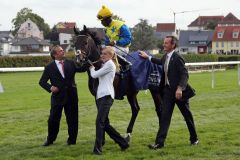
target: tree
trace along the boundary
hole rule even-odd
[[[140,19],[140,22],[136,25],[134,26],[132,30],[133,38],[132,45],[130,46],[130,50],[134,51],[139,50],[150,50],[155,48],[156,46],[156,38],[154,36],[154,28],[150,25],[149,25],[147,20],[145,19]]]
[[[157,42],[157,48],[158,48],[160,52],[162,52],[164,48],[163,49],[163,45],[164,41],[162,39],[158,39]]]
[[[217,25],[217,22],[213,21],[212,21],[208,22],[208,23],[206,27],[207,30],[214,30]]]
[[[124,21],[122,18],[117,15],[113,15],[112,18],[113,19],[117,20]]]
[[[41,31],[43,31],[44,37],[50,32],[50,28],[48,24],[46,23],[45,22],[43,18],[36,14],[32,12],[32,10],[28,8],[24,8],[22,9],[18,12],[16,17],[12,20],[12,22],[14,26],[13,34],[16,34],[22,23],[24,23],[28,18],[32,21],[38,26]]]

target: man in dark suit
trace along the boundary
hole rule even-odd
[[[161,80],[160,89],[162,93],[163,97],[163,103],[161,116],[160,125],[155,142],[155,144],[150,144],[149,147],[151,149],[158,149],[164,147],[164,144],[170,124],[173,110],[176,103],[181,112],[186,122],[190,135],[190,144],[194,145],[198,144],[198,139],[192,114],[189,108],[189,98],[194,95],[194,92],[187,82],[189,77],[188,72],[183,59],[175,50],[177,46],[177,39],[173,36],[168,36],[164,39],[164,43],[163,45],[165,53],[161,59],[153,58],[149,56],[144,52],[140,51],[140,56],[144,58],[148,58],[152,63],[163,65],[164,73]]]
[[[61,46],[54,46],[51,51],[51,56],[53,61],[46,66],[42,75],[39,82],[40,86],[50,93],[52,93],[51,98],[51,104],[50,115],[48,121],[48,134],[47,139],[43,145],[44,146],[48,146],[52,144],[56,139],[59,131],[60,121],[62,113],[63,107],[65,112],[68,128],[68,132],[69,136],[67,142],[68,145],[76,144],[76,142],[78,131],[78,99],[77,90],[75,82],[75,73],[84,71],[84,68],[78,68],[75,63],[71,60],[64,59],[64,52]],[[47,81],[50,80],[50,83]]]

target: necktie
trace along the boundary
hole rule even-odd
[[[62,68],[63,76],[64,74],[64,61],[60,61],[59,63],[61,64]]]
[[[167,54],[164,65],[165,81],[165,85],[169,84],[168,83],[167,72],[168,74],[168,60],[169,62],[168,58],[169,60],[168,56]]]

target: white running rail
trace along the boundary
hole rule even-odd
[[[184,64],[189,67],[190,66],[212,66],[212,70],[211,68],[212,74],[212,88],[214,88],[215,84],[214,66],[217,65],[229,65],[234,64],[238,65],[238,84],[240,87],[240,61],[228,61],[224,62],[205,62],[189,63]],[[18,67],[16,68],[0,68],[0,73],[3,72],[19,72],[36,71],[43,71],[44,69],[44,67]]]

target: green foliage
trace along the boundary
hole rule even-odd
[[[187,54],[182,56],[184,57],[184,58],[187,63],[196,62],[217,62],[218,60],[218,56],[214,54]]]
[[[158,40],[157,41],[157,48],[161,51],[163,51],[164,47],[163,46],[164,40],[160,39]]]
[[[219,55],[218,57],[218,61],[240,61],[240,55]]]
[[[118,15],[114,15],[113,14],[112,19],[119,20],[124,22],[124,20],[120,17]]]
[[[42,147],[41,144],[45,141],[47,133],[47,120],[49,115],[50,105],[50,94],[41,88],[38,84],[42,72],[4,73],[0,73],[0,80],[6,92],[0,94],[0,140],[0,159],[3,160],[63,160],[94,160],[98,159],[107,160],[190,160],[235,160],[239,159],[240,153],[239,149],[240,145],[239,139],[240,105],[240,96],[239,87],[237,81],[237,70],[232,70],[224,72],[215,72],[215,77],[216,85],[214,89],[211,88],[211,73],[204,73],[190,74],[190,84],[197,90],[197,95],[190,100],[190,107],[193,114],[200,141],[199,146],[189,146],[189,134],[184,119],[176,105],[175,107],[165,146],[162,150],[153,151],[148,149],[147,144],[154,143],[159,124],[150,92],[146,93],[141,91],[138,96],[140,110],[135,124],[129,150],[122,152],[119,147],[106,133],[106,142],[103,148],[103,156],[96,156],[92,154],[95,137],[95,121],[97,111],[94,98],[90,95],[87,84],[87,74],[85,73],[76,75],[79,99],[79,132],[76,146],[70,146],[66,145],[68,134],[65,115],[63,111],[59,133],[57,139],[53,145],[47,148]],[[131,110],[126,98],[121,101],[115,100],[110,112],[110,122],[121,134],[125,133],[131,114]]]
[[[132,43],[130,47],[130,50],[134,51],[139,50],[150,50],[156,48],[156,38],[154,36],[154,28],[150,25],[146,19],[140,19],[140,22],[134,26],[132,31],[133,39]]]
[[[214,62],[218,61],[218,55],[214,54],[182,54],[182,56],[184,59],[186,63],[201,62]],[[156,57],[160,58],[164,55],[163,54],[160,54],[156,55]]]
[[[9,67],[40,67],[45,66],[52,60],[50,56],[21,56],[11,57],[3,56],[1,57],[0,58],[0,67],[4,68]],[[66,57],[72,59],[74,58],[74,53],[72,52],[68,52],[67,54],[66,52]]]
[[[208,23],[205,29],[208,30],[214,30],[217,25],[217,22],[215,21],[212,21],[208,22]]]
[[[50,32],[50,28],[48,24],[46,23],[45,22],[43,18],[36,14],[32,12],[32,10],[28,8],[22,8],[17,14],[17,16],[12,20],[13,26],[14,24],[14,28],[13,33],[16,34],[20,27],[22,23],[23,23],[29,18],[38,26],[41,31],[43,31],[44,35],[44,37]]]
[[[0,57],[0,66],[4,68],[5,67],[40,67],[44,66],[50,62],[51,60],[52,59],[48,56],[18,56],[16,57]]]
[[[50,56],[26,56],[8,57],[3,56],[1,57],[0,58],[0,67],[40,67],[44,66],[50,62],[51,60]],[[214,54],[184,54],[182,55],[185,60],[186,63],[201,62],[208,62],[227,61],[238,61],[240,60],[240,56],[238,55],[231,55],[233,56],[225,55],[219,55],[221,56]],[[66,57],[72,59],[74,58],[74,53],[72,52],[68,52],[67,54],[66,52]],[[160,58],[164,55],[162,54],[158,54],[154,56]]]

